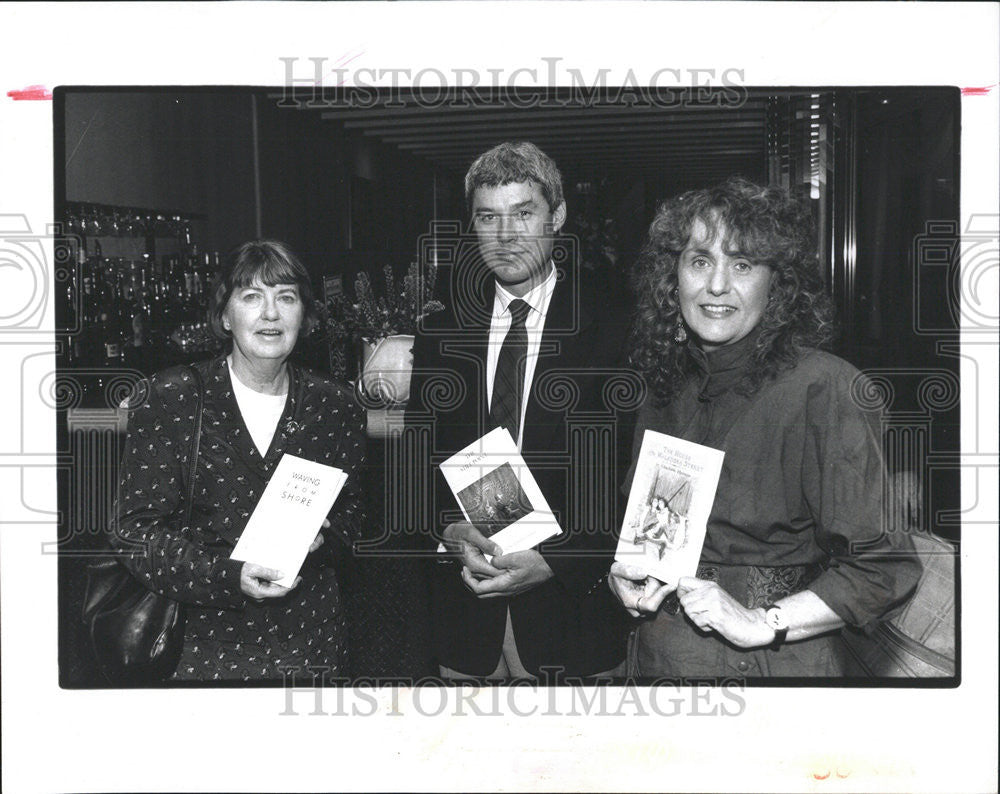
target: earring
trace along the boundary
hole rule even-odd
[[[674,335],[674,341],[678,343],[684,343],[687,339],[687,333],[682,319],[678,318],[678,320]]]

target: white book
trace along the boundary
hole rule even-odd
[[[509,432],[503,428],[496,428],[440,464],[441,471],[458,502],[466,519],[507,553],[530,549],[545,540],[561,533],[561,529],[528,467],[519,452]]]
[[[308,549],[314,540],[347,479],[347,475],[340,469],[285,453],[277,465],[231,555],[232,559],[255,563],[281,571],[285,576],[276,583],[286,587],[291,587],[308,553]]]
[[[722,451],[646,429],[643,439],[628,499],[625,517],[615,556],[616,561],[642,569],[664,583],[676,586],[679,578],[696,575],[709,517],[714,501],[724,455]]]

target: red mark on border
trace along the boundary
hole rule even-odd
[[[989,94],[992,89],[997,85],[995,84],[989,86],[975,87],[965,87],[961,88],[961,96],[985,96]]]
[[[815,780],[828,780],[831,776],[832,772],[829,769],[823,774],[816,772],[812,775]],[[836,777],[840,779],[845,779],[851,775],[851,771],[843,772],[838,768],[836,771]]]
[[[12,90],[7,92],[7,96],[15,101],[36,100],[52,100],[52,94],[48,89],[41,85],[33,85],[21,90]]]

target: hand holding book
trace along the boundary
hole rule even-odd
[[[539,552],[532,549],[504,553],[498,544],[483,535],[480,530],[469,522],[463,521],[448,525],[443,534],[445,548],[462,564],[461,576],[468,589],[481,598],[510,597],[531,589],[552,577],[553,573]]]
[[[317,526],[330,526],[326,518],[348,476],[342,470],[285,453],[279,462],[231,554],[231,558],[257,564],[281,575],[273,580],[267,573],[253,577],[258,581],[275,582],[286,590],[282,593],[265,587],[265,595],[251,583],[252,597],[275,597],[283,595],[295,585],[295,578],[307,554],[317,549],[322,542],[317,536]]]
[[[290,586],[284,586],[277,583],[285,578],[283,572],[251,562],[245,562],[240,571],[240,586],[242,591],[247,597],[260,603],[266,599],[271,599],[284,597],[300,583],[302,577],[296,577]]]
[[[543,541],[561,533],[561,529],[528,467],[519,453],[510,433],[506,429],[496,428],[440,464],[441,472],[456,498],[467,521],[448,526],[453,536],[461,534],[466,542],[471,541],[485,555],[491,556],[500,550],[509,553],[531,549]],[[495,548],[491,551],[483,542],[487,537]],[[470,525],[477,531],[475,536],[468,532]]]
[[[481,531],[468,521],[461,521],[449,525],[443,532],[443,544],[446,551],[451,553],[473,576],[488,578],[500,575],[501,571],[491,565],[490,558],[503,552],[498,544],[483,535]]]
[[[307,553],[313,553],[324,544],[325,540],[321,530],[316,536],[309,548]],[[322,529],[328,529],[332,526],[328,519],[324,519],[322,525]]]
[[[654,577],[647,574],[645,569],[620,562],[614,562],[611,568],[608,579],[612,591],[632,617],[638,617],[643,613],[656,613],[664,599],[675,589],[674,585],[662,583]]]
[[[681,577],[695,575],[699,561],[724,457],[724,452],[646,429],[644,434],[632,481],[624,520],[615,557],[616,561],[635,571],[635,577],[618,574],[624,581],[635,581],[648,575],[675,588]],[[627,608],[635,608],[623,601]]]
[[[493,556],[490,566],[500,571],[496,576],[476,578],[467,567],[462,566],[462,579],[472,592],[481,598],[511,597],[530,590],[551,578],[554,574],[540,553],[533,549],[529,549]]]
[[[282,571],[267,567],[251,562],[245,562],[240,571],[240,586],[243,593],[259,603],[268,598],[279,598],[285,596],[301,582],[301,577],[297,576],[291,585],[286,587],[276,583],[286,577]],[[309,548],[307,553],[312,553],[322,546],[325,540],[321,531],[316,536]],[[322,529],[329,529],[331,525],[328,519],[323,519]]]

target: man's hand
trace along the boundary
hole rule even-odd
[[[704,630],[713,630],[740,648],[752,648],[766,646],[774,640],[774,631],[764,622],[764,611],[760,609],[749,609],[741,604],[715,582],[684,576],[678,583],[678,593],[681,606],[695,625]]]
[[[471,524],[463,521],[451,524],[443,531],[443,540],[446,547],[463,566],[463,579],[466,568],[474,577],[489,578],[499,576],[503,571],[486,561],[484,554],[495,556],[502,554],[502,549],[494,542],[487,538]]]
[[[539,552],[534,549],[506,554],[499,553],[493,557],[491,567],[498,570],[498,574],[485,579],[477,579],[469,567],[462,567],[462,578],[471,591],[481,598],[507,597],[514,596],[532,589],[553,577],[553,572]]]
[[[648,575],[642,569],[619,562],[614,562],[610,570],[608,580],[611,590],[632,617],[638,617],[643,613],[654,613],[658,611],[664,599],[674,588]]]

